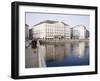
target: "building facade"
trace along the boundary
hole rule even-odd
[[[32,29],[29,29],[29,40],[32,40],[33,38],[33,33]]]
[[[67,39],[71,39],[71,27],[69,25],[65,25],[65,38]]]
[[[25,46],[27,47],[29,44],[29,27],[26,23],[25,25]]]
[[[42,22],[41,22],[33,26],[33,38],[42,38],[47,39],[60,38],[58,39],[63,38],[70,38],[71,33],[70,28],[71,27],[63,22],[55,21],[47,20]]]
[[[29,27],[26,23],[25,25],[25,40],[27,41],[29,38]]]
[[[85,26],[83,25],[76,25],[76,26],[72,28],[72,39],[85,39],[87,34],[87,32],[86,34],[87,30]]]

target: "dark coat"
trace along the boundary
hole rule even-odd
[[[32,40],[31,45],[32,48],[37,48],[37,40]]]

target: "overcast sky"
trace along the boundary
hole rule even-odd
[[[25,19],[25,23],[28,25],[29,25],[30,28],[32,28],[32,26],[42,21],[47,20],[59,21],[64,22],[67,24],[68,24],[72,27],[76,26],[74,25],[83,24],[85,27],[86,25],[86,27],[89,31],[89,27],[90,17],[89,15],[82,15],[68,14],[57,14],[43,13],[37,13],[31,12],[33,13],[27,12],[25,14],[26,21]]]

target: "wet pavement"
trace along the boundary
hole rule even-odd
[[[32,67],[36,68],[34,67],[39,67],[38,61],[38,57],[37,48],[35,49],[31,48],[31,46],[30,46],[26,48],[25,49],[25,68],[34,68]]]

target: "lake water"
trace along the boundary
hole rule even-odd
[[[44,53],[45,62],[47,67],[51,67],[66,66],[76,66],[85,65],[89,65],[89,44],[84,42],[73,42],[75,43],[71,43],[57,44],[47,44],[41,45],[42,51],[43,55]]]

